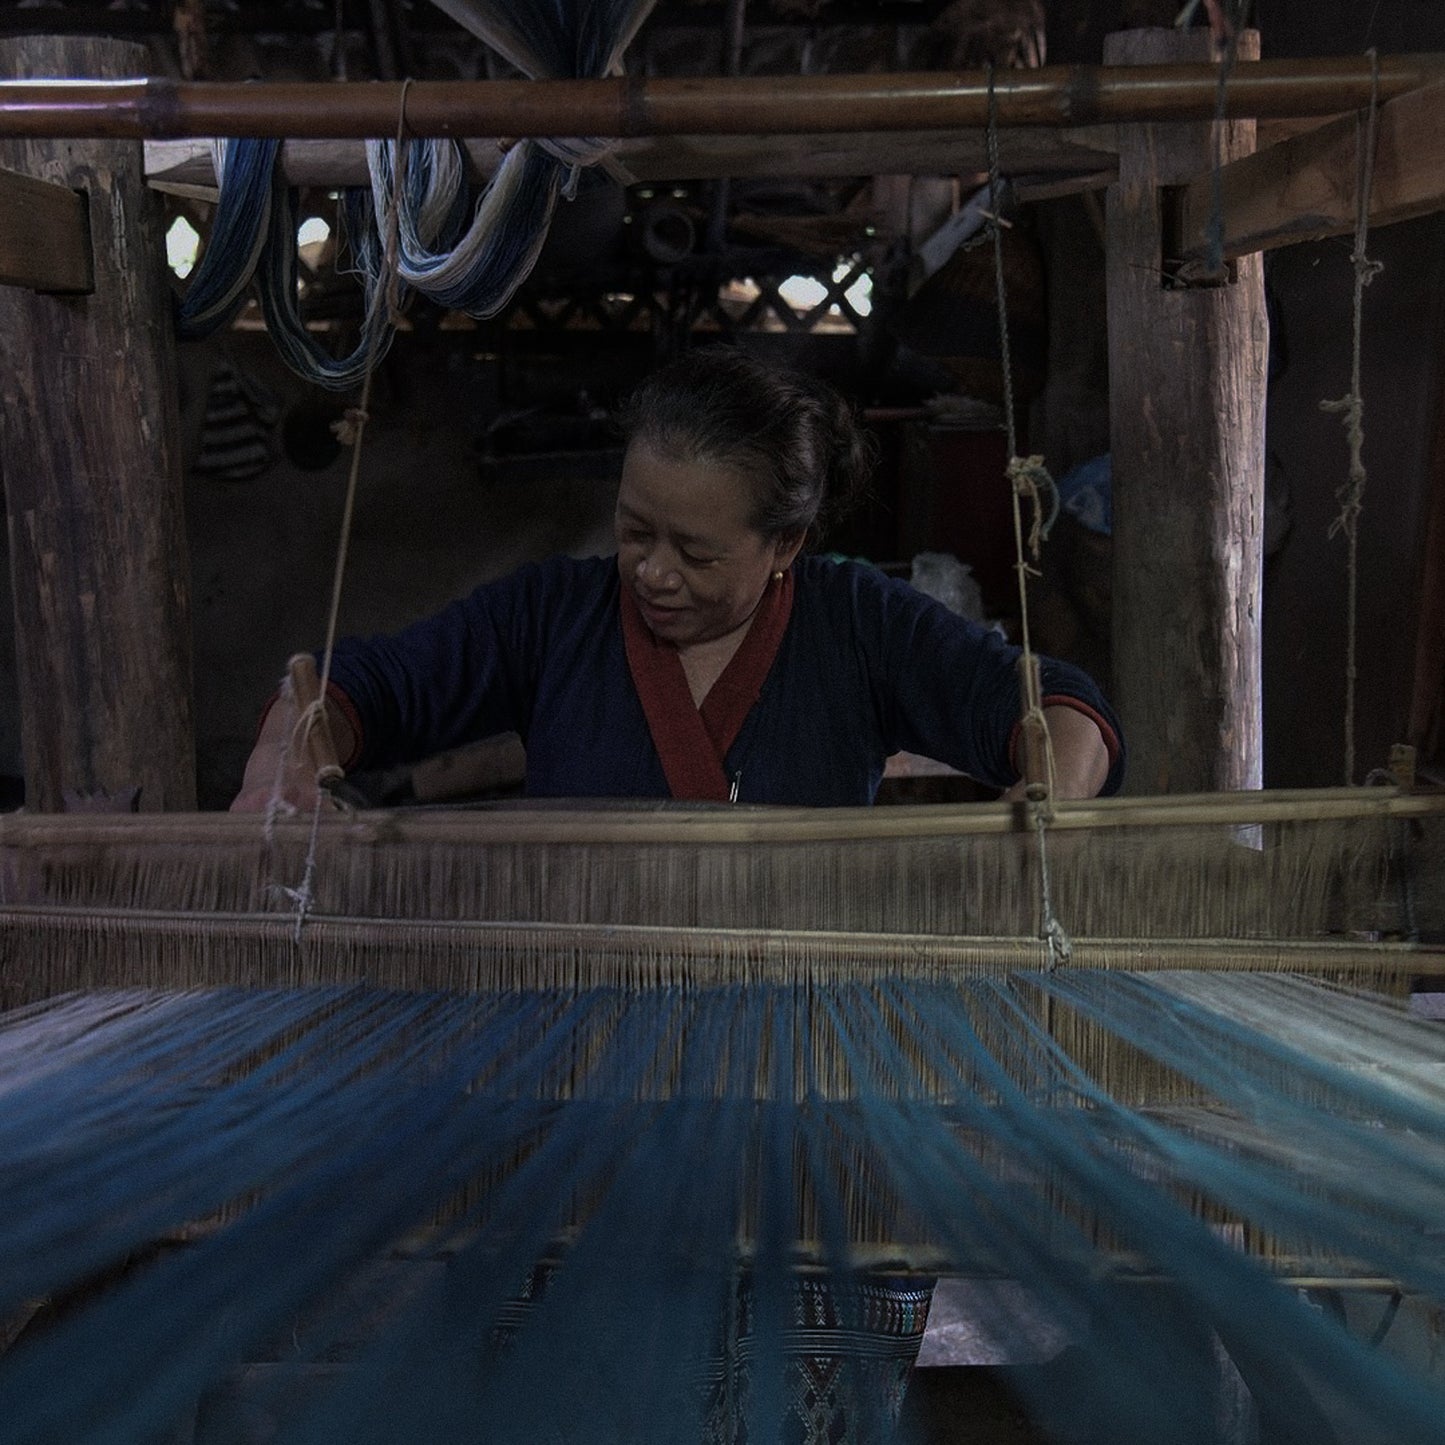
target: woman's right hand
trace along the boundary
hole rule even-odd
[[[268,812],[274,796],[279,813],[309,812],[315,807],[319,791],[318,772],[322,764],[314,747],[309,747],[301,726],[300,710],[290,686],[283,686],[267,712],[244,771],[241,787],[229,809],[235,812]],[[349,751],[352,730],[338,706],[327,700],[325,723],[343,756]]]

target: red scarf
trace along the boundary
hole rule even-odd
[[[769,583],[738,648],[698,708],[693,701],[677,647],[659,639],[649,630],[629,585],[620,584],[620,614],[627,662],[673,797],[682,800],[729,801],[729,786],[723,763],[764,684],[785,633],[793,604],[794,584],[791,569],[779,581]]]

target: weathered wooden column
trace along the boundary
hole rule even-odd
[[[71,187],[87,196],[95,287],[90,295],[51,295],[0,285],[0,475],[7,503],[27,806],[38,811],[61,811],[69,798],[122,797],[137,787],[142,810],[194,808],[195,776],[191,694],[190,582],[179,460],[175,351],[158,206],[145,186],[140,142],[0,141],[0,166]],[[99,38],[25,38],[0,41],[0,75],[13,78],[134,76],[146,73],[146,51],[137,45]]]
[[[1114,531],[1114,693],[1132,748],[1128,791],[1147,794],[1256,788],[1262,785],[1260,629],[1267,329],[1261,256],[1243,257],[1223,286],[1176,286],[1167,275],[1160,244],[1167,187],[1209,172],[1216,159],[1212,123],[1121,125],[1120,180],[1107,197],[1107,266]],[[1198,61],[1212,58],[1208,31],[1129,31],[1106,38],[1105,61],[1111,65]],[[1220,152],[1226,161],[1255,149],[1254,121],[1226,123]],[[1240,38],[1239,60],[1258,58],[1258,35],[1250,32]]]

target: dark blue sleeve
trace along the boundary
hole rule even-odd
[[[528,566],[503,579],[480,586],[468,596],[394,635],[345,639],[334,648],[331,676],[353,705],[361,731],[361,749],[350,762],[353,767],[391,766],[416,760],[495,733],[515,730],[526,738],[549,615],[556,597],[568,587],[567,568],[543,564]]]
[[[1007,787],[1019,778],[1010,751],[1022,710],[1016,662],[1021,650],[994,632],[962,617],[903,582],[880,576],[859,578],[858,601],[876,620],[859,631],[877,651],[869,666],[875,682],[875,701],[887,746],[940,760],[991,786]],[[1102,792],[1114,793],[1122,783],[1125,761],[1121,725],[1102,691],[1083,670],[1058,660],[1040,656],[1042,692],[1046,702],[1079,706],[1099,723],[1110,747],[1111,767]]]

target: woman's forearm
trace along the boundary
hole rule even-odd
[[[1096,796],[1107,781],[1110,767],[1110,754],[1102,732],[1091,716],[1065,704],[1044,707],[1043,714],[1049,733],[1054,765],[1054,797],[1058,799],[1082,799]],[[1021,779],[1002,794],[1004,800],[1017,801],[1025,796],[1026,781]]]

